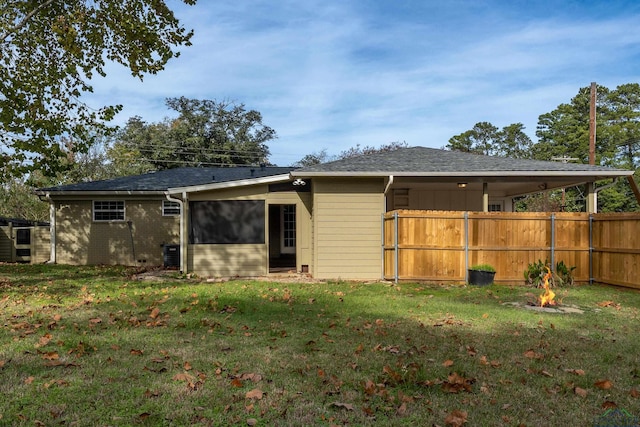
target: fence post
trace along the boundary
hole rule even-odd
[[[384,245],[385,241],[385,223],[384,219],[385,215],[383,212],[381,215],[381,280],[384,281],[385,275],[385,249]]]
[[[593,214],[589,214],[589,284],[592,285],[594,280],[593,275]]]
[[[464,236],[465,244],[464,248],[465,254],[465,272],[464,270],[465,283],[468,283],[469,256],[469,223],[468,225],[469,218],[468,211],[464,211]]]
[[[555,214],[551,212],[551,244],[550,249],[551,255],[550,253],[551,262],[550,260],[551,266],[551,271],[555,272],[555,218]]]
[[[394,263],[394,275],[395,283],[397,284],[399,279],[398,274],[399,269],[398,265],[399,259],[399,255],[398,232],[399,229],[398,224],[398,214],[397,210],[394,214],[394,257],[395,258]]]

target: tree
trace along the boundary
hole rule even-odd
[[[473,128],[451,138],[445,148],[449,150],[466,152],[478,154],[517,158],[525,158],[528,156],[532,141],[524,131],[524,125],[520,123],[511,124],[500,129],[489,122],[480,122],[475,124]]]
[[[495,147],[495,153],[499,156],[513,158],[529,158],[531,155],[530,151],[533,145],[531,138],[524,132],[524,125],[521,123],[516,123],[503,127],[498,136],[498,140]]]
[[[405,148],[409,145],[404,141],[396,141],[385,144],[383,144],[379,147],[367,146],[361,147],[359,143],[354,147],[352,147],[346,150],[341,152],[337,157],[337,159],[345,159],[359,156],[366,155],[383,152],[388,152],[397,150],[403,148]]]
[[[320,151],[305,155],[302,159],[294,163],[292,166],[297,167],[304,167],[349,158],[383,152],[395,151],[395,150],[408,147],[408,144],[404,141],[396,141],[385,144],[383,144],[379,147],[367,146],[361,147],[360,144],[343,151],[338,155],[331,156],[327,153],[327,149],[324,148]]]
[[[161,122],[148,124],[139,117],[132,117],[119,134],[113,147],[123,153],[128,152],[134,157],[139,154],[136,163],[145,162],[157,169],[167,169],[182,166],[222,166],[267,164],[270,151],[265,143],[277,137],[276,131],[262,123],[262,116],[258,111],[252,110],[247,111],[244,105],[227,102],[218,102],[214,100],[198,100],[181,97],[166,99],[167,106],[179,113],[178,117]]]
[[[640,84],[624,84],[612,90],[602,86],[597,86],[596,135],[596,164],[613,167],[637,169],[639,160],[638,151],[640,144]],[[553,111],[540,116],[536,134],[540,140],[533,147],[532,153],[535,158],[543,160],[565,157],[575,158],[578,163],[589,163],[590,86],[579,89],[577,95],[571,99],[570,103],[560,105]],[[599,193],[598,210],[604,212],[638,210],[638,204],[625,181]],[[567,189],[567,199],[574,197],[582,197],[576,193],[582,189]]]
[[[323,148],[322,150],[305,155],[303,158],[296,162],[291,166],[296,167],[306,167],[314,165],[328,162],[334,159],[330,156],[329,156],[326,148]]]
[[[93,141],[90,129],[109,129],[106,124],[122,107],[117,105],[94,109],[81,101],[82,94],[92,91],[91,81],[96,75],[105,76],[106,60],[121,64],[131,70],[132,75],[141,79],[148,73],[154,74],[162,70],[167,61],[178,55],[176,47],[189,45],[193,33],[184,29],[164,0],[14,0],[0,4],[0,47],[2,54],[0,65],[0,142],[3,146],[0,166],[2,175],[20,175],[31,170],[40,170],[51,176],[62,168],[66,154],[60,138],[65,135],[77,142],[73,150],[86,151]],[[197,0],[181,0],[191,6]]]

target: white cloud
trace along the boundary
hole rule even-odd
[[[333,155],[356,144],[377,145],[399,140],[413,145],[444,146],[450,137],[471,128],[477,121],[489,121],[500,127],[521,121],[533,137],[538,116],[567,101],[592,81],[611,87],[638,80],[640,12],[614,14],[613,7],[605,19],[558,7],[552,10],[529,8],[520,10],[488,2],[405,2],[399,3],[327,0],[308,2],[227,1],[200,3],[194,7],[179,7],[178,14],[186,26],[195,28],[194,46],[183,49],[180,57],[170,62],[165,71],[139,82],[129,77],[125,69],[108,67],[109,78],[95,83],[95,94],[88,98],[92,104],[121,103],[126,107],[118,119],[121,124],[134,114],[152,122],[171,114],[164,105],[164,98],[177,96],[236,101],[261,112],[265,123],[278,131],[279,139],[270,144],[273,163],[288,165],[309,153],[326,147]]]

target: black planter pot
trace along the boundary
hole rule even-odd
[[[492,284],[495,276],[495,272],[477,270],[473,270],[469,269],[468,272],[468,278],[469,284],[479,286],[486,286]]]

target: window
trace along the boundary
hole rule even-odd
[[[164,200],[162,204],[162,215],[165,216],[179,216],[180,214],[180,204],[177,202],[166,200]]]
[[[493,202],[495,203],[490,203],[488,206],[488,211],[491,212],[499,212],[503,211],[503,206],[502,202]]]
[[[16,229],[16,244],[19,245],[30,245],[31,243],[31,230],[26,228],[21,228],[23,229]]]
[[[189,239],[191,244],[265,244],[265,202],[261,200],[234,200],[232,201],[198,201],[190,202],[189,208],[190,216],[190,228]]]
[[[93,201],[93,217],[94,221],[124,221],[125,217],[125,205],[124,201]]]

